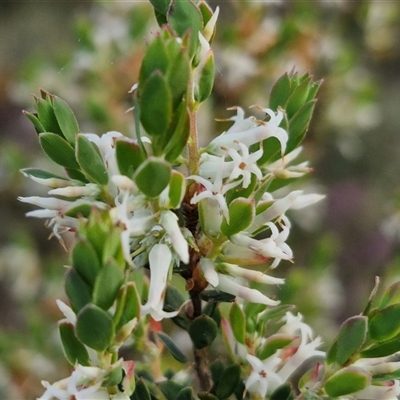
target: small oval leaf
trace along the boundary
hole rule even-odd
[[[41,146],[46,154],[56,163],[64,167],[72,169],[78,169],[79,165],[76,160],[75,156],[75,152],[72,146],[63,138],[55,133],[46,132],[39,134],[39,139]]]
[[[157,336],[170,352],[175,359],[180,362],[183,363],[187,362],[187,358],[186,357],[176,345],[172,339],[166,334],[162,332],[157,332],[156,334]]]
[[[76,154],[76,158],[82,170],[88,178],[97,183],[105,186],[108,182],[108,174],[103,160],[96,145],[90,141],[82,134],[77,134]]]
[[[334,398],[346,395],[362,390],[368,386],[371,382],[371,374],[361,368],[352,366],[345,368],[341,369],[330,377],[326,382],[324,387],[326,392],[329,396]]]
[[[94,304],[87,304],[77,315],[76,331],[78,337],[85,345],[98,351],[104,351],[110,345],[114,335],[114,331],[113,327],[112,318],[109,313],[108,313]]]
[[[246,325],[245,315],[241,307],[235,302],[233,302],[229,311],[229,319],[235,339],[240,343],[244,345],[245,341]]]
[[[81,365],[88,366],[90,365],[90,360],[89,355],[85,347],[82,343],[76,336],[75,331],[75,327],[71,323],[64,321],[59,321],[59,328],[60,336],[63,348],[66,358],[70,364],[74,366],[78,363]]]
[[[189,334],[194,345],[198,349],[202,349],[211,345],[217,335],[218,329],[217,325],[213,319],[207,316],[203,315],[193,320],[189,327]]]
[[[169,164],[163,160],[158,158],[153,157],[149,157],[137,170],[134,176],[134,179],[139,189],[147,196],[151,198],[157,197],[161,192],[165,189],[169,182],[171,174],[171,168]]]
[[[74,268],[77,272],[84,280],[90,287],[93,287],[98,273],[101,267],[97,254],[90,242],[83,238],[79,238],[73,249],[72,254],[72,264]]]
[[[66,293],[70,301],[72,309],[77,312],[87,304],[91,301],[91,290],[90,288],[79,274],[75,270],[71,268],[67,273],[65,281],[65,287]]]
[[[59,126],[64,136],[69,143],[74,147],[75,141],[75,135],[79,132],[79,128],[78,123],[73,112],[67,103],[58,97],[54,96],[52,101],[54,113],[57,120]]]
[[[97,276],[94,286],[92,298],[93,298],[93,303],[100,307],[104,310],[108,310],[113,304],[117,296],[122,284],[124,280],[124,274],[120,267],[114,259],[109,259],[102,267],[100,271]]]

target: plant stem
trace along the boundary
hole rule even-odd
[[[212,385],[211,375],[209,366],[208,351],[208,347],[201,349],[195,349],[194,352],[195,366],[198,378],[199,378],[200,387],[201,391],[210,392]]]

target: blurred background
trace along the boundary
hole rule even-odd
[[[255,103],[266,107],[271,86],[280,75],[294,68],[301,74],[310,71],[317,80],[323,79],[315,114],[303,147],[302,159],[310,161],[314,171],[294,185],[307,191],[327,194],[326,199],[318,205],[290,214],[295,226],[288,241],[295,254],[295,264],[282,263],[275,275],[286,277],[286,284],[276,292],[283,302],[296,304],[307,320],[327,342],[336,334],[338,325],[347,317],[361,312],[378,275],[383,289],[400,277],[400,4],[395,1],[277,1],[209,1],[213,10],[219,4],[220,14],[217,32],[213,45],[217,66],[214,95],[201,108],[200,132],[203,142],[225,130],[227,125],[214,120],[231,117],[228,107],[237,105],[246,109]],[[129,89],[136,81],[146,42],[157,28],[151,7],[143,1],[113,2],[75,1],[51,2],[8,2],[0,1],[0,343],[0,399],[34,399],[42,393],[41,379],[52,381],[68,375],[68,369],[59,344],[56,322],[61,316],[54,299],[64,298],[63,277],[68,255],[40,220],[28,219],[23,215],[32,208],[17,201],[18,196],[45,195],[47,191],[21,176],[20,169],[35,166],[57,172],[54,165],[42,154],[33,128],[21,110],[33,111],[32,95],[42,88],[65,99],[75,112],[83,131],[101,134],[116,129],[127,135],[134,135]]]

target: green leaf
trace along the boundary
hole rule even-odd
[[[123,268],[125,261],[122,248],[121,240],[121,236],[122,230],[120,226],[113,226],[111,231],[110,231],[106,241],[103,248],[103,253],[102,264],[106,263],[109,259],[113,259]]]
[[[225,369],[216,386],[215,393],[219,399],[225,399],[229,397],[234,391],[240,381],[240,366],[236,364],[232,364],[234,365],[229,366]]]
[[[157,12],[165,16],[167,15],[168,10],[170,2],[170,0],[149,0],[152,5]]]
[[[108,310],[113,304],[117,296],[122,284],[124,280],[124,274],[120,267],[114,259],[109,259],[101,269],[97,276],[94,287],[93,292],[93,303],[95,304],[104,310]]]
[[[289,98],[286,108],[286,113],[289,119],[304,105],[307,100],[312,77],[310,77],[305,80],[298,86],[294,89]]]
[[[275,334],[268,337],[267,339],[257,351],[257,357],[261,360],[263,360],[274,354],[277,351],[289,345],[294,340],[293,335],[279,334]]]
[[[87,304],[77,315],[76,331],[78,337],[85,345],[98,351],[104,351],[110,345],[114,335],[114,331],[112,322],[112,318],[109,313],[108,313],[94,304]]]
[[[326,382],[324,387],[326,392],[329,396],[334,398],[346,395],[362,390],[368,386],[371,382],[371,374],[361,368],[353,366],[352,366],[341,369],[330,377]]]
[[[71,304],[71,308],[76,312],[83,308],[85,305],[91,301],[91,290],[90,288],[79,274],[72,268],[68,270],[65,281],[65,287],[66,293],[69,299]]]
[[[216,323],[219,328],[220,326],[222,317],[221,312],[218,306],[218,303],[214,302],[207,302],[205,306],[203,307],[202,312],[203,314],[208,316],[212,318]]]
[[[245,343],[246,325],[245,315],[241,307],[235,302],[231,306],[229,312],[229,321],[235,338],[239,343],[243,344]]]
[[[187,358],[186,357],[181,351],[170,337],[166,334],[162,332],[157,332],[156,334],[157,336],[160,340],[170,352],[174,358],[178,361],[182,363],[186,363],[187,362]]]
[[[335,349],[336,357],[335,356],[336,361],[339,365],[343,365],[353,356],[358,353],[364,342],[366,337],[368,319],[364,316],[355,316],[346,320],[341,327],[337,338],[336,339],[337,344]]]
[[[176,400],[179,394],[183,388],[183,386],[173,381],[164,381],[159,384],[159,387],[164,396],[165,396],[166,400]]]
[[[80,167],[76,160],[75,156],[75,152],[72,146],[63,138],[55,133],[46,132],[39,134],[39,139],[41,146],[46,154],[55,162],[60,165],[67,168],[76,169]]]
[[[299,109],[294,116],[290,119],[289,124],[289,139],[287,143],[286,154],[290,153],[293,150],[298,147],[304,138],[310,121],[314,110],[316,100],[308,102]]]
[[[37,114],[30,113],[26,111],[23,111],[23,114],[31,121],[34,126],[35,130],[37,134],[41,133],[46,132],[45,128],[44,127],[40,121],[37,116]]]
[[[280,77],[273,86],[270,94],[269,103],[269,107],[273,110],[277,110],[279,106],[284,110],[291,92],[291,85],[289,77],[287,73],[286,73]]]
[[[373,358],[389,356],[394,354],[400,351],[400,335],[398,335],[393,338],[389,340],[382,343],[374,343],[368,348],[360,352],[361,357],[366,358]]]
[[[270,400],[292,400],[296,397],[293,396],[292,389],[292,385],[289,383],[284,383],[274,390],[270,397]]]
[[[186,190],[186,180],[184,175],[177,171],[172,170],[171,176],[169,184],[169,194],[170,208],[174,209],[179,208],[184,197]]]
[[[71,323],[64,321],[59,321],[59,328],[60,336],[65,356],[69,363],[74,366],[78,363],[81,365],[88,366],[90,365],[90,360],[89,355],[84,345],[80,342],[76,336],[75,331],[75,327]]]
[[[193,2],[192,0],[185,1],[177,0],[172,0],[168,11],[167,20],[179,37],[183,37],[186,32],[190,31],[189,55],[192,57],[194,55],[199,44],[198,33],[203,27],[203,20],[201,12]]]
[[[166,133],[172,118],[172,96],[164,76],[159,71],[155,71],[145,82],[140,92],[139,98],[140,110],[141,110],[140,119],[143,126],[149,135],[154,136],[152,145],[156,155],[160,153],[163,149],[155,148],[156,144],[156,137],[164,135]]]
[[[89,181],[80,170],[76,169],[74,169],[66,168],[66,172],[69,178],[80,181],[80,182],[89,183],[90,183]],[[79,169],[79,166],[78,167]]]
[[[177,118],[177,122],[172,123],[173,130],[169,137],[168,143],[165,145],[164,152],[166,160],[172,163],[180,156],[187,143],[189,137],[190,131],[190,121],[186,101],[182,100],[179,108],[176,112],[174,116],[174,122]]]
[[[115,147],[117,163],[120,173],[132,179],[134,173],[144,160],[144,158],[139,145],[135,141],[129,140],[123,139],[125,140],[117,140]]]
[[[185,301],[185,299],[181,293],[178,289],[171,285],[167,285],[164,302],[164,311],[170,312],[178,310]],[[191,322],[186,318],[185,313],[181,313],[171,319],[177,326],[187,331]]]
[[[89,216],[93,209],[93,203],[89,202],[85,203],[81,203],[78,205],[70,208],[64,212],[64,215],[67,216],[75,218],[83,217],[86,218]]]
[[[147,80],[155,71],[159,71],[162,75],[166,75],[170,62],[169,57],[164,40],[162,36],[158,35],[150,44],[143,58],[139,74],[139,94],[141,91],[143,86]]]
[[[213,16],[213,12],[209,5],[208,5],[206,1],[202,0],[200,0],[197,4],[197,6],[200,11],[202,15],[203,21],[203,25],[206,26],[206,25],[212,17]]]
[[[127,323],[135,318],[140,319],[140,299],[134,282],[128,282],[120,291],[119,295],[117,299],[117,310],[114,317],[115,330],[117,332]]]
[[[101,267],[100,261],[94,248],[90,242],[83,238],[79,238],[73,249],[72,254],[72,264],[77,273],[78,273],[89,286],[93,288],[97,275],[100,271]]]
[[[274,137],[271,137],[266,139],[262,142],[263,156],[257,161],[257,165],[261,166],[267,163],[269,163],[275,161],[281,157],[281,145],[278,139]]]
[[[135,173],[134,179],[139,189],[148,197],[153,198],[158,196],[165,189],[168,184],[170,180],[171,172],[171,168],[169,164],[162,159],[153,157],[150,157],[142,163]]]
[[[372,339],[381,342],[389,340],[400,333],[400,303],[396,303],[374,313],[370,315],[369,322],[369,334]]]
[[[106,167],[102,158],[96,145],[90,141],[82,134],[77,134],[76,154],[76,158],[82,170],[89,179],[101,185],[106,185],[108,182],[108,175]]]
[[[192,387],[184,387],[179,393],[175,400],[196,400],[195,397],[194,392]]]
[[[255,214],[255,208],[253,199],[240,198],[235,198],[229,205],[229,224],[225,218],[224,219],[221,225],[221,231],[224,235],[228,237],[240,232],[244,230],[250,226],[254,218]]]
[[[174,108],[178,107],[178,103],[182,100],[182,96],[186,93],[190,74],[190,66],[186,51],[184,49],[180,48],[178,53],[173,58],[170,63],[166,77],[167,82],[169,88],[171,92]]]
[[[199,76],[198,85],[197,89],[195,93],[195,100],[199,103],[204,102],[211,94],[213,87],[214,83],[215,71],[215,67],[214,56],[212,50],[207,54],[207,58],[204,62],[202,59],[203,64],[201,70],[198,71]]]
[[[196,349],[202,349],[211,345],[217,335],[218,329],[217,325],[213,319],[207,316],[203,315],[193,320],[189,327],[189,334],[192,341]]]
[[[130,397],[131,400],[152,400],[150,394],[149,390],[146,385],[143,378],[138,378],[136,381],[135,390],[133,394]]]
[[[236,296],[231,294],[216,290],[205,290],[201,292],[200,296],[203,301],[212,302],[231,302],[235,301]]]
[[[393,284],[387,288],[382,296],[378,309],[381,310],[388,306],[400,303],[400,281],[398,281]]]
[[[53,132],[58,135],[62,137],[62,132],[57,121],[52,105],[48,101],[41,99],[37,99],[37,104],[38,118],[40,122],[44,129],[44,132]]]
[[[67,178],[52,173],[41,169],[29,168],[25,168],[20,170],[24,175],[28,177],[35,178],[42,181],[47,184],[47,186],[56,188],[61,187],[72,185],[71,181]]]
[[[118,366],[114,368],[106,374],[101,386],[104,387],[108,387],[115,386],[121,383],[123,378],[123,372],[122,365],[118,365]]]
[[[74,146],[75,142],[75,138],[76,134],[80,131],[79,128],[78,123],[73,112],[66,102],[62,100],[59,97],[55,96],[53,98],[53,110],[59,126],[64,136],[69,143]]]
[[[100,260],[103,260],[103,256],[104,244],[107,240],[112,223],[109,219],[108,213],[103,213],[97,209],[92,209],[92,212],[90,213],[88,223],[86,224],[84,233],[87,238],[91,243],[96,251],[98,256]]]

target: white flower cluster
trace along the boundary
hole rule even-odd
[[[229,207],[227,203],[227,195],[235,190],[248,189],[255,178],[256,184],[250,197],[267,182],[273,178],[288,178],[301,176],[310,171],[305,162],[295,166],[287,166],[301,152],[300,148],[284,156],[289,135],[280,125],[284,115],[280,110],[275,114],[271,109],[260,109],[269,117],[269,121],[260,121],[253,117],[245,118],[242,108],[236,108],[238,114],[230,119],[235,122],[230,129],[213,140],[204,150],[201,156],[198,175],[192,175],[187,178],[198,182],[200,189],[191,200],[192,204],[198,204],[202,209],[206,233],[217,241],[221,234],[220,227],[224,220],[229,224],[230,220]],[[207,281],[217,289],[243,298],[249,301],[270,305],[279,304],[260,292],[239,283],[235,278],[239,277],[252,281],[274,284],[282,284],[284,279],[272,278],[259,272],[241,268],[237,265],[254,265],[263,264],[273,259],[269,269],[275,268],[281,260],[291,260],[293,256],[291,249],[286,243],[290,229],[290,223],[284,212],[290,209],[298,209],[317,202],[325,196],[318,195],[304,195],[301,190],[295,190],[282,198],[274,199],[271,193],[265,192],[261,194],[260,204],[265,204],[265,210],[256,214],[251,224],[245,231],[234,234],[221,246],[221,252],[212,257],[205,257],[200,261],[201,267]],[[272,136],[279,141],[281,149],[281,159],[262,166],[256,164],[263,155],[262,142]],[[254,239],[255,234],[264,230],[269,230],[270,236],[263,239]],[[227,261],[221,264],[216,258]],[[257,148],[251,152],[252,147]]]
[[[293,339],[292,343],[288,346],[277,351],[266,359],[262,360],[251,354],[246,354],[246,358],[251,366],[252,370],[245,382],[246,389],[251,393],[257,393],[263,400],[268,393],[271,393],[282,384],[286,382],[297,369],[307,360],[316,359],[314,368],[318,369],[318,360],[321,361],[325,358],[325,352],[316,349],[322,344],[320,337],[313,338],[312,331],[310,327],[303,322],[301,314],[296,316],[288,312],[284,318],[285,325],[277,332]]]

